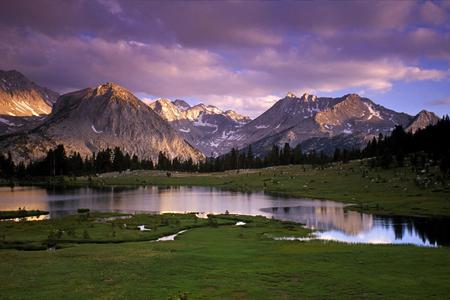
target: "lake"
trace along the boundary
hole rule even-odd
[[[346,210],[346,205],[340,202],[280,197],[266,194],[262,192],[247,193],[226,191],[214,188],[204,187],[148,187],[128,188],[111,187],[101,189],[85,188],[67,189],[31,187],[0,187],[0,210],[15,210],[19,208],[46,210],[50,212],[48,217],[52,218],[76,212],[77,208],[88,208],[94,211],[108,211],[132,213],[141,212],[161,213],[170,212],[180,213],[197,212],[218,214],[228,212],[232,214],[253,215],[261,215],[271,218],[302,223],[311,228],[319,230],[317,238],[325,240],[334,240],[352,243],[396,244],[412,244],[420,246],[450,246],[450,220],[437,218],[386,217]]]

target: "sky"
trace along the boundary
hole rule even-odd
[[[184,99],[193,104],[202,102],[256,117],[289,92],[301,95],[306,92],[321,96],[340,96],[350,93],[357,93],[389,108],[413,114],[426,109],[441,115],[450,113],[450,1],[194,1],[84,0],[61,1],[55,0],[0,0],[0,70],[16,69],[37,83],[62,93],[115,81],[142,99],[155,99],[161,97],[172,99]]]

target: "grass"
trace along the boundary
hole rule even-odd
[[[117,213],[94,213],[82,210],[78,214],[61,218],[40,221],[0,222],[0,299],[7,299],[84,299],[88,298],[105,299],[386,299],[445,299],[450,293],[450,248],[426,248],[410,246],[349,244],[319,241],[277,241],[272,238],[285,236],[306,237],[311,232],[297,224],[256,217],[223,215],[198,220],[193,214],[179,215],[175,214],[153,215],[148,214],[128,215]],[[32,184],[55,184],[62,187],[92,186],[96,187],[116,186],[159,185],[209,186],[240,191],[264,190],[269,193],[298,197],[330,199],[357,204],[351,208],[386,215],[427,216],[450,216],[450,184],[439,179],[437,170],[431,169],[417,174],[408,168],[384,169],[369,169],[359,161],[346,164],[338,164],[322,169],[305,166],[287,166],[254,170],[206,174],[174,173],[168,178],[164,172],[152,171],[140,171],[118,174],[113,173],[92,177],[46,179]],[[171,242],[154,242],[157,238],[175,233],[185,229],[189,229]],[[43,250],[55,246],[57,251],[17,251],[22,250]],[[144,225],[151,231],[139,231],[137,225]],[[237,221],[247,222],[245,226],[234,226]]]
[[[85,299],[90,298],[103,299],[209,299],[400,299],[447,298],[450,293],[449,277],[450,253],[449,248],[425,248],[409,246],[374,245],[352,245],[330,242],[314,241],[310,242],[274,241],[272,236],[305,236],[310,232],[297,224],[281,222],[258,217],[230,216],[221,215],[214,218],[218,226],[211,226],[207,220],[197,220],[201,225],[189,230],[170,242],[135,242],[136,234],[147,234],[151,232],[134,232],[124,229],[123,237],[131,242],[102,244],[88,243],[72,243],[68,247],[53,251],[34,251],[0,250],[1,299]],[[193,225],[193,215],[138,215],[132,219],[108,221],[99,224],[92,215],[86,220],[82,220],[80,226],[76,220],[77,216],[64,218],[51,225],[47,221],[14,223],[12,228],[1,228],[1,232],[11,233],[17,240],[45,239],[46,231],[57,224],[64,225],[75,223],[76,230],[81,232],[90,222],[96,225],[90,232],[97,241],[110,239],[111,223],[134,222],[161,225],[161,232],[165,226],[161,220],[167,218],[170,225],[181,227]],[[248,223],[244,226],[231,226],[237,219]],[[27,226],[38,226],[31,230]]]
[[[49,247],[69,247],[75,244],[90,243],[119,243],[155,240],[160,237],[170,235],[185,229],[207,226],[220,226],[226,224],[234,224],[233,220],[223,218],[199,219],[193,214],[185,214],[181,215],[171,214],[152,215],[146,214],[131,215],[116,213],[80,213],[60,218],[29,222],[25,221],[16,222],[12,221],[6,222],[0,222],[0,248],[9,248],[21,250],[43,250]],[[138,226],[145,225],[146,231],[140,231]]]
[[[177,173],[173,172],[171,177],[166,177],[166,172],[156,171],[137,171],[120,174],[116,173],[104,174],[97,177],[59,178],[54,181],[47,181],[46,184],[56,184],[64,186],[113,186],[159,185],[210,186],[232,190],[247,191],[264,190],[265,192],[295,197],[302,197],[333,200],[356,204],[352,209],[384,215],[425,216],[450,216],[450,182],[444,182],[439,177],[439,172],[432,168],[418,175],[409,168],[379,169],[370,169],[363,162],[354,161],[348,164],[335,164],[323,169],[300,165],[275,167],[255,170],[200,174],[196,173]]]
[[[4,219],[23,218],[37,216],[46,215],[50,213],[46,211],[34,210],[18,209],[20,210],[10,211],[0,211],[0,220]]]

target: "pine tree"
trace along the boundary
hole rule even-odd
[[[302,151],[301,146],[299,143],[294,149],[293,152],[293,163],[296,164],[301,164],[303,161],[303,155]]]
[[[338,148],[336,148],[333,156],[333,161],[336,162],[341,161],[342,159],[341,150]]]
[[[246,156],[247,160],[246,162],[247,168],[254,168],[255,165],[254,160],[254,155],[253,153],[251,143],[248,147],[247,151],[247,155]]]
[[[285,144],[281,153],[280,163],[284,165],[290,164],[291,162],[291,148],[289,144],[290,143],[285,143]]]

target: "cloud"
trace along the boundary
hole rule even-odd
[[[62,92],[93,86],[112,80],[137,93],[172,98],[188,98],[214,104],[224,109],[233,109],[253,116],[267,108],[289,91],[300,93],[306,90],[313,90],[317,93],[338,91],[346,89],[384,92],[390,90],[398,82],[448,80],[450,58],[450,35],[448,25],[448,8],[444,2],[383,1],[321,2],[219,1],[215,2],[88,0],[66,1],[40,0],[39,5],[33,7],[25,0],[5,1],[0,14],[0,69],[17,69],[37,82]],[[438,60],[432,65],[422,64],[423,60]],[[60,14],[63,10],[71,14]]]
[[[426,1],[422,6],[420,9],[420,15],[425,22],[431,24],[440,24],[444,23],[447,19],[449,15],[447,11],[444,7],[441,7],[439,3],[436,3],[432,1]]]
[[[280,99],[280,95],[271,95],[256,97],[244,97],[236,95],[234,96],[230,95],[225,96],[221,95],[206,95],[204,99],[207,99],[208,103],[216,106],[222,108],[228,109],[232,109],[236,111],[241,114],[249,116],[253,118],[257,117],[260,113],[270,108],[274,103]]]
[[[97,0],[99,3],[107,8],[111,14],[116,15],[118,15],[122,13],[123,11],[121,7],[121,6],[117,0]]]
[[[450,98],[444,98],[442,99],[438,99],[430,102],[431,105],[439,105],[439,106],[443,105],[447,106],[445,105],[450,105]]]
[[[145,43],[134,41],[110,41],[98,38],[54,38],[41,34],[28,34],[17,39],[17,31],[0,32],[0,38],[11,42],[0,46],[0,52],[8,58],[0,64],[1,68],[17,68],[32,78],[41,78],[40,83],[57,89],[63,92],[97,85],[104,82],[113,81],[123,85],[132,91],[171,98],[194,98],[213,103],[225,109],[233,109],[254,115],[264,110],[288,91],[314,90],[318,92],[330,92],[349,88],[385,91],[390,89],[394,81],[438,80],[446,77],[448,72],[405,65],[400,61],[387,59],[369,60],[352,60],[329,57],[321,52],[312,51],[307,55],[294,48],[288,50],[264,49],[258,52],[253,51],[235,64],[218,53],[205,49],[186,48],[179,45],[166,46],[161,44]]]

